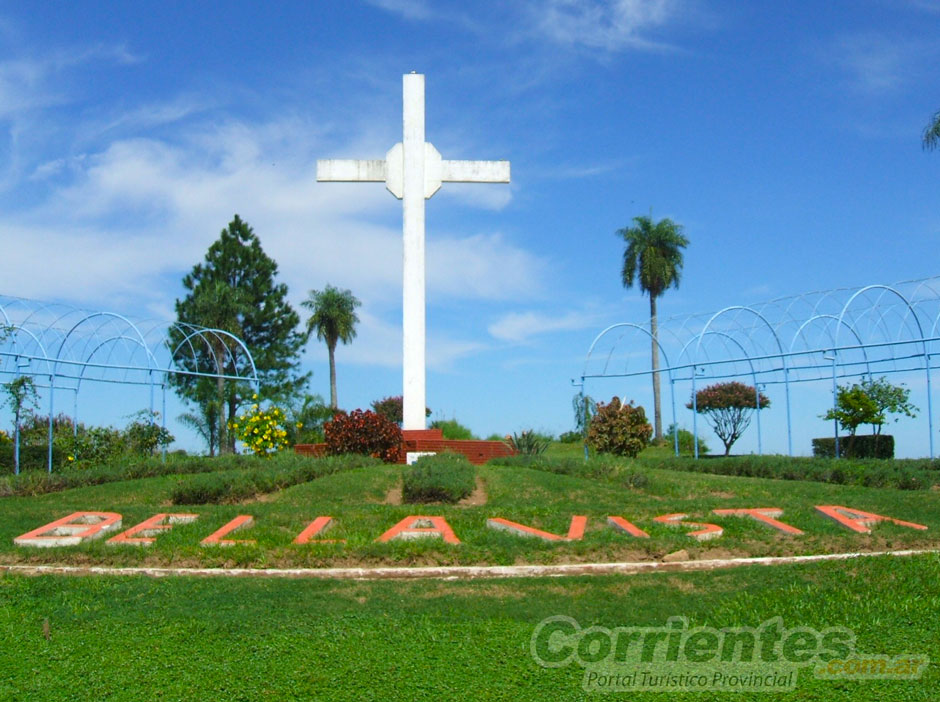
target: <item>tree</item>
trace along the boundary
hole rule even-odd
[[[194,430],[207,444],[210,457],[214,456],[219,444],[219,415],[220,405],[216,400],[210,399],[199,405],[199,412],[186,412],[177,417],[178,421]]]
[[[170,347],[176,349],[186,337],[186,324],[221,330],[240,338],[253,357],[260,384],[256,391],[262,398],[283,401],[296,395],[305,384],[310,374],[299,374],[299,356],[306,337],[298,330],[300,318],[287,301],[287,285],[276,282],[278,266],[263,250],[259,239],[250,226],[236,214],[207,252],[203,262],[198,264],[183,278],[183,286],[188,292],[185,298],[176,300],[177,319],[181,324],[170,331]],[[253,395],[248,383],[173,373],[170,379],[182,396],[200,407],[204,419],[208,415],[210,402],[218,403],[216,435],[220,453],[234,452],[234,439],[225,429],[244,401]],[[208,333],[203,344],[193,344],[194,356],[177,354],[177,365],[184,371],[246,376],[250,374],[249,361],[240,344],[225,334]]]
[[[725,456],[729,455],[731,446],[740,438],[748,427],[754,410],[767,408],[771,404],[767,396],[757,392],[755,388],[736,381],[730,381],[709,386],[695,393],[695,402],[690,401],[686,407],[706,416],[715,433],[725,445]]]
[[[829,409],[821,418],[830,421],[835,420],[843,431],[848,431],[853,437],[861,424],[871,424],[875,435],[879,435],[887,414],[901,414],[914,418],[918,409],[909,402],[909,390],[902,386],[894,386],[883,377],[878,379],[867,378],[853,385],[838,386],[835,407]]]
[[[31,376],[22,375],[17,377],[2,386],[7,396],[5,402],[12,408],[14,415],[14,473],[19,475],[20,469],[19,451],[20,443],[20,424],[23,413],[38,407],[38,397],[34,381]]]
[[[573,396],[572,401],[572,408],[575,420],[575,431],[579,434],[586,435],[591,419],[596,412],[597,408],[597,404],[590,396],[586,395],[581,391]]]
[[[654,223],[651,217],[639,216],[633,218],[633,226],[621,229],[617,232],[627,244],[623,254],[622,281],[625,288],[631,288],[636,280],[642,292],[649,295],[650,307],[651,359],[654,406],[654,436],[658,442],[662,437],[662,419],[660,393],[657,300],[669,287],[678,288],[683,262],[683,250],[690,243],[682,233],[683,227],[667,218]]]
[[[923,147],[928,150],[932,150],[940,146],[940,110],[933,116],[925,128],[923,134],[922,139]]]
[[[387,397],[372,402],[371,406],[374,411],[400,426],[403,421],[403,397],[400,395]],[[426,408],[426,416],[430,416],[432,412],[430,408]]]
[[[339,340],[348,345],[356,336],[355,325],[360,321],[354,310],[362,304],[349,290],[341,290],[328,284],[322,291],[310,290],[308,298],[300,304],[310,310],[311,314],[307,321],[307,339],[315,332],[318,339],[326,342],[329,355],[330,383],[330,407],[335,410],[338,406],[337,402],[335,356],[335,349]]]

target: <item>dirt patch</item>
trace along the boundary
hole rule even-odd
[[[458,502],[458,506],[480,506],[485,505],[487,501],[487,497],[484,480],[480,476],[476,476],[475,490],[469,496]]]
[[[402,485],[400,481],[386,493],[384,504],[395,505],[402,505]]]

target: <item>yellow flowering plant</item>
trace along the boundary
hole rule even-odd
[[[285,426],[287,421],[284,412],[275,405],[263,409],[259,404],[255,403],[251,407],[249,411],[237,417],[233,421],[229,422],[228,427],[243,444],[256,455],[263,456],[270,456],[288,446],[287,432]]]

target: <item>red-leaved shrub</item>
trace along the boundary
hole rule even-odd
[[[332,455],[356,454],[373,456],[387,463],[400,463],[402,452],[402,434],[397,424],[374,412],[357,409],[347,414],[343,412],[337,413],[332,420],[324,425],[324,431],[327,454]]]
[[[635,458],[649,443],[653,427],[648,423],[643,406],[636,406],[631,402],[623,405],[616,395],[609,404],[597,403],[595,415],[591,418],[587,440],[589,446],[599,453],[607,453]]]

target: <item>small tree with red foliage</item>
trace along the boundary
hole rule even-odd
[[[402,435],[399,426],[376,412],[357,409],[349,413],[337,412],[332,420],[324,425],[326,448],[328,455],[356,454],[373,456],[387,463],[400,463],[402,452]]]
[[[754,409],[764,409],[770,405],[769,399],[753,387],[736,381],[730,381],[709,386],[695,393],[695,404],[691,401],[685,406],[707,417],[712,428],[725,446],[725,456],[729,455],[730,448],[742,435],[749,426]]]

